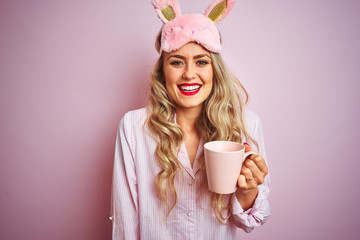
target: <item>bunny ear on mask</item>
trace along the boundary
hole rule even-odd
[[[180,48],[184,45],[190,42],[196,42],[211,52],[218,53],[221,51],[221,41],[219,32],[216,26],[216,24],[228,15],[234,4],[235,0],[213,0],[213,1],[206,10],[204,14],[188,14],[182,15],[179,6],[178,0],[153,0],[152,3],[156,11],[159,18],[163,21],[164,25],[161,31],[161,52],[171,52]]]
[[[175,17],[180,16],[181,16],[180,6],[177,0],[154,0],[152,3],[157,13],[158,17],[162,20],[164,24],[174,19]]]
[[[228,15],[232,8],[235,2],[235,0],[214,0],[208,7],[205,12],[204,15],[210,18],[216,24],[222,20]]]

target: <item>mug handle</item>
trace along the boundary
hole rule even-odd
[[[253,154],[258,155],[258,153],[254,151],[250,151],[245,153],[244,152],[244,156],[243,161],[249,156]]]

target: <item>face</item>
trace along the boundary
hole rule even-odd
[[[197,108],[201,109],[203,103],[211,93],[213,82],[213,68],[212,68],[210,52],[197,43],[188,43],[177,50],[169,53],[164,52],[163,70],[164,72],[166,88],[169,95],[177,105],[177,108]]]

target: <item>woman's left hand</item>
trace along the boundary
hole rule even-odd
[[[236,192],[237,197],[244,210],[249,209],[253,204],[256,198],[258,192],[257,187],[264,182],[265,178],[268,173],[268,168],[266,163],[262,156],[257,154],[253,154],[245,159],[242,167],[241,172],[238,178],[238,188]],[[244,143],[245,148],[245,152],[252,151],[252,148],[246,143]]]

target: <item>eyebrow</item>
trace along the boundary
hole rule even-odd
[[[200,54],[195,56],[194,55],[193,59],[198,59],[204,57],[212,58],[207,54]],[[173,57],[175,58],[184,59],[184,60],[187,58],[181,55],[178,55],[174,54],[176,55],[171,55],[166,59],[168,60]]]
[[[211,58],[208,54],[201,54],[194,56],[194,59],[203,58],[201,57],[206,57]]]

